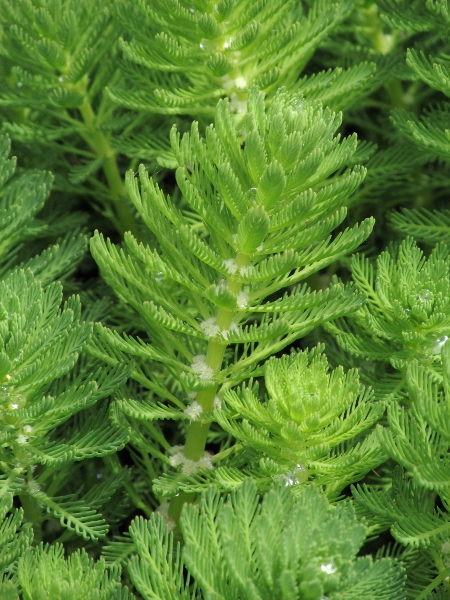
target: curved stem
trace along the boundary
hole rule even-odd
[[[109,188],[112,207],[112,213],[110,217],[119,233],[123,236],[126,231],[130,231],[138,239],[138,233],[136,220],[128,204],[126,188],[118,167],[116,159],[116,154],[104,133],[97,129],[96,124],[96,116],[86,93],[85,98],[79,109],[87,131],[86,140],[99,158],[103,159],[102,168]]]

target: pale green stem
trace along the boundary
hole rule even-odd
[[[428,597],[431,592],[437,588],[439,584],[450,577],[450,567],[448,567],[440,572],[436,578],[416,597],[416,600],[424,600]]]
[[[396,35],[384,34],[378,15],[378,8],[375,3],[370,8],[365,11],[370,30],[370,36],[374,47],[381,55],[386,55],[395,47]],[[394,108],[410,108],[411,100],[404,92],[401,82],[393,77],[391,77],[385,82],[384,87],[390,99],[391,103]]]
[[[197,462],[203,457],[205,450],[207,437],[211,422],[191,421],[187,429],[184,454],[187,459]],[[227,344],[212,339],[208,344],[206,354],[205,363],[213,370],[215,375],[220,372]],[[196,402],[201,405],[204,413],[212,411],[218,388],[218,384],[207,390],[197,393]],[[192,501],[194,495],[182,493],[172,498],[169,509],[169,514],[173,519],[178,520],[184,503]],[[228,330],[237,311],[223,309],[219,309],[216,318],[216,323],[222,331]],[[243,284],[236,280],[228,279],[227,284],[228,289],[234,294],[238,294]],[[238,254],[235,261],[239,267],[247,265],[249,261],[249,255]]]
[[[19,496],[25,519],[32,525],[34,542],[39,543],[42,539],[42,509],[37,499],[27,493],[21,493]]]
[[[103,159],[102,167],[109,189],[110,198],[112,205],[110,220],[111,219],[119,233],[123,236],[126,231],[130,231],[138,239],[137,223],[134,216],[127,202],[127,194],[125,185],[117,164],[116,158],[116,154],[106,136],[96,128],[96,116],[86,93],[83,103],[79,108],[82,117],[87,131],[87,141],[98,157]]]
[[[42,508],[38,500],[26,491],[23,491],[19,496],[25,519],[32,525],[33,531],[34,542],[39,543],[42,539],[42,523],[43,513]],[[28,462],[28,459],[25,453],[18,452],[16,455],[20,463],[24,464]],[[27,477],[29,483],[33,480],[32,468],[28,465],[27,472]]]

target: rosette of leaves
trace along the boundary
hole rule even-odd
[[[335,321],[325,327],[335,336],[338,343],[345,351],[362,358],[390,363],[394,368],[404,373],[408,365],[416,359],[423,363],[435,363],[438,370],[441,362],[441,349],[447,338],[450,330],[450,260],[448,246],[439,243],[427,258],[410,237],[398,245],[394,245],[378,257],[375,269],[369,260],[361,255],[353,256],[351,266],[352,276],[358,290],[366,296],[366,303],[348,319]],[[404,375],[397,380],[397,392],[404,384]]]
[[[222,428],[234,437],[251,466],[249,451],[253,452],[254,461],[258,461],[259,469],[249,468],[252,479],[263,484],[269,478],[285,481],[285,485],[297,485],[312,477],[318,485],[327,485],[328,493],[336,493],[382,463],[386,458],[374,434],[364,435],[381,417],[385,408],[382,402],[373,402],[373,392],[360,384],[357,369],[346,372],[340,367],[330,372],[326,356],[317,349],[270,359],[265,366],[265,388],[268,394],[262,402],[256,386],[239,391],[227,390],[224,394],[224,405],[214,413]],[[220,470],[220,479],[238,478],[238,471],[224,467]]]
[[[263,94],[255,89],[250,95],[246,120],[247,138],[242,139],[232,118],[228,101],[219,101],[214,126],[207,127],[205,140],[200,137],[196,122],[182,140],[174,128],[171,137],[172,149],[178,163],[176,179],[190,212],[178,209],[141,167],[140,172],[141,189],[131,172],[126,179],[131,200],[160,245],[158,251],[138,242],[132,235],[125,235],[125,247],[119,250],[97,233],[92,242],[92,251],[105,279],[117,294],[141,315],[147,330],[148,339],[138,339],[98,326],[99,335],[90,346],[90,352],[112,365],[134,357],[134,377],[150,392],[144,400],[123,397],[116,402],[116,419],[132,419],[135,424],[133,440],[142,450],[162,458],[168,464],[178,464],[186,474],[201,467],[211,468],[210,456],[204,454],[213,407],[218,405],[221,386],[235,386],[258,371],[262,361],[320,324],[357,309],[363,298],[338,282],[325,291],[313,292],[298,283],[357,247],[368,236],[374,222],[370,219],[333,237],[329,234],[345,219],[343,204],[362,180],[365,171],[358,166],[346,169],[356,151],[356,138],[334,137],[341,117],[318,105],[280,91],[266,112]],[[136,420],[147,424],[164,418],[188,422],[184,451],[167,456],[170,445],[152,423],[154,443],[139,434]],[[167,495],[177,494],[177,483],[161,483],[158,490]]]
[[[80,320],[81,307],[78,297],[70,297],[61,308],[62,287],[59,282],[49,284],[44,290],[31,271],[15,270],[0,282],[0,471],[0,494],[12,493],[19,496],[27,520],[33,524],[36,538],[40,540],[42,524],[47,513],[60,519],[62,525],[86,538],[96,539],[106,533],[108,526],[96,510],[119,486],[123,477],[113,477],[90,491],[85,501],[79,493],[59,495],[67,482],[67,474],[75,461],[112,454],[124,446],[128,438],[127,430],[112,427],[109,421],[107,398],[127,377],[126,369],[120,366],[109,370],[79,356],[90,336],[91,325]],[[86,411],[102,399],[94,416]]]
[[[344,502],[333,508],[315,486],[307,488],[295,499],[288,488],[277,487],[259,499],[254,483],[247,479],[242,486],[225,500],[212,487],[202,495],[199,506],[187,505],[183,510],[180,522],[185,542],[183,548],[177,547],[161,516],[156,514],[148,521],[138,517],[130,526],[130,547],[136,552],[128,561],[128,572],[132,581],[144,599],[157,598],[173,600],[195,598],[231,600],[235,598],[264,600],[269,597],[278,600],[290,598],[344,600],[367,598],[378,600],[405,599],[402,568],[391,559],[372,560],[371,556],[357,556],[366,536],[366,527],[356,520],[352,505]]]

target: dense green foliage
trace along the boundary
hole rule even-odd
[[[0,15],[0,598],[7,600],[75,599],[336,600],[442,600],[450,597],[450,245],[450,103],[449,0],[117,0],[3,0]]]

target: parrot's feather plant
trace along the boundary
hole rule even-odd
[[[450,600],[450,230],[449,193],[450,4],[448,0],[55,0],[3,0],[0,13],[0,600],[273,600]]]
[[[214,126],[208,127],[202,140],[196,122],[183,138],[172,128],[172,150],[179,166],[176,171],[177,184],[191,213],[190,222],[141,168],[140,173],[141,190],[132,173],[126,176],[130,197],[157,240],[157,250],[140,243],[129,233],[125,235],[125,247],[120,251],[96,234],[90,246],[106,281],[141,314],[149,341],[131,338],[100,327],[98,344],[92,343],[92,353],[100,358],[111,349],[134,358],[143,373],[150,369],[156,384],[149,383],[147,399],[139,406],[134,399],[119,399],[117,407],[127,418],[150,421],[166,418],[188,420],[185,440],[158,448],[158,454],[166,450],[167,462],[188,475],[219,463],[221,452],[213,457],[205,453],[213,409],[219,410],[225,388],[235,387],[244,380],[259,375],[262,361],[290,344],[317,325],[357,309],[363,298],[338,282],[327,290],[314,292],[297,284],[360,245],[372,230],[371,220],[342,231],[334,237],[328,235],[346,218],[344,202],[365,175],[361,167],[346,169],[356,150],[356,139],[334,137],[341,118],[328,110],[280,91],[266,111],[263,92],[251,89],[246,117],[239,125],[234,124],[227,101],[219,101]],[[167,378],[163,369],[155,373],[151,360],[164,364],[179,382],[178,389],[160,393]],[[173,479],[162,477],[155,484],[162,495],[174,496],[179,490]],[[176,507],[185,496],[172,501],[171,514],[178,517]],[[167,280],[166,290],[160,287],[155,274]],[[165,399],[170,410],[162,415]],[[142,450],[152,453],[152,448],[144,444]],[[245,141],[239,140],[244,126]],[[227,447],[228,457],[234,448]]]

